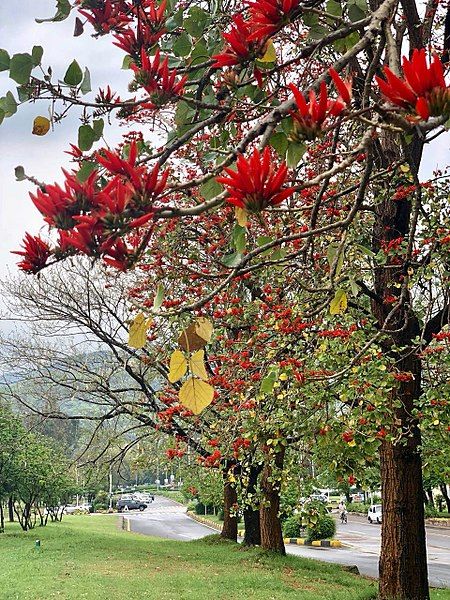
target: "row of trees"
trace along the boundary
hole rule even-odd
[[[46,525],[49,518],[53,521],[62,519],[64,508],[75,492],[75,485],[68,469],[68,463],[55,446],[50,438],[26,429],[19,418],[15,416],[6,408],[0,405],[0,533],[5,529],[5,512],[8,511],[8,518],[10,522],[16,518],[24,531],[34,528],[37,523],[41,526]]]
[[[169,2],[114,0],[81,0],[75,5],[59,0],[55,21],[64,20],[76,8],[75,34],[92,25],[95,36],[109,35],[126,54],[124,66],[130,68],[132,98],[106,88],[89,101],[90,77],[74,60],[58,80],[43,64],[42,47],[14,57],[2,50],[2,67],[19,86],[20,101],[51,99],[55,123],[76,105],[83,109],[72,173],[64,173],[64,186],[40,183],[32,199],[52,233],[45,239],[26,234],[20,265],[28,274],[50,267],[39,282],[29,282],[18,294],[29,302],[22,310],[54,324],[80,326],[107,347],[128,378],[121,383],[107,373],[85,379],[86,365],[78,366],[80,377],[63,377],[63,385],[77,393],[89,407],[85,418],[128,425],[134,433],[154,428],[175,436],[178,457],[191,447],[205,466],[220,469],[224,480],[225,519],[223,536],[235,538],[237,526],[233,511],[240,485],[249,540],[270,549],[284,552],[279,516],[281,486],[295,465],[323,451],[341,479],[364,481],[379,460],[383,498],[380,598],[428,599],[422,472],[422,440],[448,436],[449,413],[448,180],[446,171],[420,180],[419,171],[426,146],[443,133],[450,113],[449,91],[443,74],[449,37],[443,39],[444,7],[430,0],[424,12],[410,0],[304,2],[280,0]],[[104,115],[114,115],[130,129],[121,148],[90,151],[102,135]],[[74,294],[70,272],[74,253],[105,261],[107,284],[101,284],[101,269],[84,267],[83,294]],[[14,114],[17,102],[11,93],[1,102],[5,117]],[[62,385],[43,371],[45,386]],[[126,342],[130,319],[139,311],[132,323],[131,347]],[[53,265],[65,259],[64,272]],[[18,178],[31,178],[18,168]]]

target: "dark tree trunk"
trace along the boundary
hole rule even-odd
[[[447,506],[447,510],[450,514],[450,498],[448,494],[447,485],[444,483],[443,483],[439,486]]]
[[[235,487],[228,479],[228,470],[224,474],[224,504],[223,508],[224,514],[224,520],[222,530],[220,536],[223,538],[237,542],[238,527],[237,518],[235,515],[235,511],[237,504],[237,492]]]
[[[8,501],[8,510],[9,522],[14,522],[14,501],[13,496],[9,496]]]
[[[427,488],[426,491],[426,495],[428,499],[429,505],[434,508],[435,507],[435,503],[434,501],[432,488]]]
[[[388,255],[386,265],[376,265],[374,272],[374,295],[371,302],[373,315],[385,333],[382,343],[384,353],[395,361],[395,371],[413,375],[411,380],[401,380],[387,400],[386,413],[393,416],[385,423],[396,441],[383,440],[380,449],[380,460],[383,507],[379,594],[380,600],[429,600],[425,532],[422,471],[420,452],[421,440],[420,431],[413,415],[416,402],[421,393],[421,361],[413,341],[420,333],[422,327],[412,309],[412,301],[404,279],[409,265]],[[378,204],[373,232],[372,249],[377,252],[383,249],[393,240],[399,238],[408,239],[411,221],[411,203],[403,200],[396,202],[386,196],[386,189],[380,189],[380,196],[385,198]],[[380,143],[376,142],[377,155],[375,159],[379,166],[386,167],[401,158],[400,142],[392,133],[380,136]],[[423,142],[416,136],[409,148],[410,165],[413,172],[418,173]],[[387,294],[398,298],[398,308],[393,312],[392,305],[384,301]]]
[[[254,509],[252,505],[246,505],[243,512],[245,531],[243,544],[247,546],[255,546],[261,544],[260,515],[260,509]],[[256,490],[258,477],[261,471],[260,466],[250,466],[249,477],[246,492],[252,496],[255,494]]]
[[[0,533],[3,533],[4,531],[4,509],[3,504],[0,500]]]
[[[261,547],[267,550],[275,551],[285,555],[286,553],[282,533],[281,523],[279,518],[280,500],[280,486],[279,482],[274,474],[277,470],[281,471],[284,459],[284,448],[275,455],[274,459],[275,469],[269,461],[266,462],[263,468],[261,479],[261,488],[263,495],[263,500],[260,510]]]

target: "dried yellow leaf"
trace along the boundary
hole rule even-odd
[[[330,304],[330,315],[337,315],[342,314],[346,311],[348,304],[346,292],[343,290],[337,289],[334,297]]]
[[[40,136],[44,136],[48,133],[51,124],[48,118],[41,116],[39,116],[34,119],[33,125],[32,134]]]
[[[191,374],[196,376],[205,381],[208,379],[208,376],[204,362],[204,350],[200,349],[192,355],[189,361],[189,365]]]
[[[263,57],[262,58],[258,58],[258,61],[263,62],[267,62],[271,63],[276,62],[276,51],[273,43],[270,39],[267,44],[266,51]]]
[[[138,349],[142,348],[145,346],[147,339],[147,332],[149,328],[152,323],[152,319],[150,318],[147,319],[143,313],[138,313],[132,323],[129,329],[129,335],[128,346]]]
[[[247,227],[248,221],[248,214],[246,210],[242,208],[238,207],[235,207],[235,217],[238,224],[242,227]]]
[[[206,341],[207,344],[210,341],[213,329],[213,324],[207,319],[203,317],[197,319],[195,323],[195,333],[200,337]]]
[[[210,405],[214,397],[214,388],[210,385],[200,379],[191,377],[181,386],[179,393],[179,400],[181,404],[190,410],[195,414],[200,414],[206,407]]]
[[[182,378],[185,374],[187,370],[187,361],[183,353],[179,350],[175,350],[172,354],[170,358],[170,362],[169,373],[168,378],[171,383],[174,383]]]

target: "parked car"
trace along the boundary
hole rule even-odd
[[[380,504],[374,504],[376,505],[371,505],[368,511],[368,515],[367,515],[369,523],[381,523],[382,519],[382,505]]]
[[[122,498],[117,501],[117,512],[121,512],[125,510],[133,510],[137,509],[141,511],[146,510],[144,509],[148,507],[148,503],[136,498]]]
[[[75,505],[67,505],[64,509],[64,513],[69,514],[71,514],[77,512],[82,512],[89,513],[90,511],[91,505],[87,503],[83,504]]]

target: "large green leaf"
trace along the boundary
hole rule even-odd
[[[83,78],[83,73],[77,61],[73,60],[69,66],[65,74],[64,79],[65,83],[71,86],[77,86],[82,82]]]
[[[40,19],[37,18],[35,19],[37,23],[50,22],[61,21],[66,19],[69,15],[71,11],[71,6],[69,0],[57,0],[56,5],[56,12],[54,16],[50,18]]]
[[[15,55],[11,58],[10,65],[10,76],[13,80],[22,85],[27,84],[30,78],[31,72],[34,66],[32,56],[27,53],[20,53]]]
[[[176,40],[173,45],[173,51],[176,56],[181,57],[188,56],[191,50],[192,45],[189,36],[184,31]]]
[[[0,72],[3,71],[8,70],[10,67],[10,59],[9,55],[7,51],[3,49],[0,49]]]
[[[83,79],[80,86],[80,90],[82,94],[86,94],[90,92],[92,90],[90,72],[88,68],[86,66],[84,74]]]
[[[88,125],[83,125],[79,127],[78,134],[78,147],[83,151],[89,151],[92,147],[93,144],[96,140],[96,135],[94,130]]]
[[[212,178],[201,186],[199,190],[201,195],[205,200],[209,200],[220,194],[223,190],[222,186],[213,178]]]
[[[202,35],[205,28],[209,20],[209,15],[202,8],[196,7],[192,7],[189,12],[189,17],[184,20],[184,26],[187,32],[194,38],[198,38]]]
[[[34,46],[32,50],[32,54],[31,54],[33,61],[34,66],[38,66],[41,62],[43,55],[44,49],[40,46]]]
[[[0,107],[4,113],[4,117],[9,117],[13,115],[17,112],[17,103],[12,93],[8,91],[5,97],[0,98]]]

